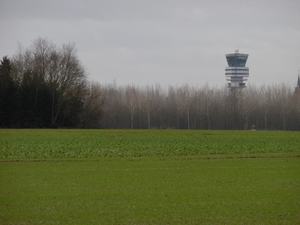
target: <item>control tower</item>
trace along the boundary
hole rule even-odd
[[[228,87],[231,88],[241,88],[241,89],[246,87],[244,82],[248,80],[249,74],[249,68],[245,67],[248,56],[248,54],[243,54],[236,50],[235,53],[225,55],[228,65],[228,67],[226,67],[225,72],[226,79],[228,82]]]

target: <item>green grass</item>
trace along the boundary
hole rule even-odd
[[[255,155],[257,154],[282,153],[300,154],[300,132],[271,132],[259,131],[255,132],[249,131],[199,131],[195,130],[191,131],[183,130],[0,130],[0,159],[28,159],[81,158],[118,157],[181,156],[217,155],[226,154]]]
[[[131,225],[144,224],[300,224],[300,132],[201,131],[117,130],[0,130],[0,224],[126,224]]]
[[[0,162],[0,194],[0,218],[1,224],[298,224],[300,220],[300,162],[299,158],[265,158],[194,160],[190,158],[185,159],[181,157],[155,159],[151,158],[125,159],[109,159],[81,161],[12,162]]]

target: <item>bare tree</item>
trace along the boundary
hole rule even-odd
[[[282,122],[282,129],[285,130],[286,130],[287,115],[290,108],[289,106],[291,105],[292,94],[288,87],[286,85],[282,84],[283,85],[277,86],[275,87],[275,91],[277,98],[278,108],[281,116]]]
[[[151,114],[153,102],[154,96],[154,92],[153,87],[147,86],[146,91],[144,94],[145,94],[145,104],[147,116],[147,119],[148,129],[152,128],[151,127]]]
[[[211,107],[213,100],[214,91],[206,84],[204,87],[203,91],[204,97],[204,105],[206,118],[207,124],[207,129],[211,129]]]
[[[245,130],[249,129],[249,115],[255,108],[258,104],[257,99],[257,92],[255,87],[249,86],[249,87],[241,92],[241,100],[240,105],[241,103],[241,109],[243,116],[245,120],[244,127]]]
[[[69,117],[70,113],[73,115],[72,110],[80,108],[80,100],[84,97],[87,86],[87,77],[83,67],[76,54],[75,44],[64,44],[61,48],[57,48],[51,41],[41,38],[37,38],[29,48],[25,49],[20,48],[18,54],[13,58],[14,70],[14,77],[21,83],[25,73],[32,74],[35,83],[36,99],[37,101],[39,89],[42,85],[46,85],[51,94],[51,125],[56,127],[57,120],[60,115],[65,118]]]
[[[107,100],[106,117],[114,121],[115,127],[125,128],[160,128],[213,129],[236,129],[249,128],[251,124],[255,124],[257,128],[274,129],[294,129],[295,125],[292,124],[292,115],[299,115],[299,107],[291,104],[296,104],[295,95],[291,96],[291,90],[287,85],[277,86],[263,86],[259,88],[255,86],[250,86],[246,89],[240,90],[231,90],[224,86],[220,89],[215,88],[211,88],[207,85],[197,88],[187,85],[176,87],[169,86],[168,91],[164,91],[160,87],[148,86],[140,88],[129,86],[122,88],[112,87],[109,91],[109,96]],[[136,115],[139,115],[138,125],[134,125],[138,121],[134,119]]]
[[[294,93],[292,99],[292,109],[293,109],[296,121],[296,126],[295,124],[296,129],[300,129],[300,91],[299,86]]]
[[[259,90],[258,95],[258,100],[260,107],[261,108],[263,112],[264,128],[266,131],[268,128],[268,121],[269,113],[271,106],[270,108],[272,101],[272,94],[271,87],[269,86],[262,85]]]
[[[90,89],[86,89],[86,92],[83,101],[83,108],[81,116],[81,126],[84,127],[100,127],[100,120],[103,114],[103,110],[106,104],[106,99],[103,92],[101,85],[98,83],[92,83],[94,82],[90,83]]]
[[[186,115],[187,127],[187,129],[191,129],[191,116],[190,118],[191,111],[192,105],[193,107],[195,93],[195,89],[193,87],[189,87],[187,84],[178,89],[179,98],[182,107],[181,107],[184,111]]]
[[[139,101],[138,90],[133,86],[127,86],[125,92],[126,100],[126,104],[130,111],[130,115],[131,129],[135,128],[134,127],[134,114],[135,116],[136,109],[139,105]]]

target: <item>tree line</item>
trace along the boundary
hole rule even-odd
[[[149,129],[153,128],[162,129],[252,129],[275,130],[300,130],[300,91],[295,92],[293,88],[285,84],[267,86],[263,85],[259,87],[252,85],[244,89],[230,89],[224,86],[223,88],[214,88],[207,85],[197,88],[188,85],[184,85],[180,87],[169,87],[167,91],[159,85],[140,87],[131,85],[118,87],[115,83],[102,87],[102,93],[104,93],[107,103],[101,123],[103,128],[130,128]]]
[[[101,91],[96,84],[91,84],[88,80],[85,70],[77,56],[74,44],[65,44],[59,48],[54,45],[50,40],[39,38],[27,49],[20,48],[17,54],[11,59],[6,56],[1,60],[0,69],[0,127],[18,127],[22,128],[57,127],[85,127],[98,126],[99,120],[103,112],[103,107],[105,100],[100,92]]]
[[[119,86],[115,83],[105,85],[89,82],[87,75],[76,53],[75,45],[71,43],[65,44],[58,48],[50,41],[39,37],[26,49],[20,47],[16,55],[11,58],[4,56],[0,64],[0,127],[34,128],[61,127],[100,128],[163,129],[254,129],[277,130],[300,130],[300,88],[295,89],[285,84],[263,85],[259,87],[252,85],[244,89],[230,89],[226,87],[219,88],[211,87],[207,84],[201,87],[196,87],[185,85],[178,87],[169,86],[166,90],[158,84],[141,87],[132,85]]]

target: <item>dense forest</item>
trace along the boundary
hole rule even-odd
[[[0,69],[0,127],[34,128],[60,127],[95,128],[169,129],[254,129],[277,130],[300,130],[300,92],[299,87],[295,89],[285,84],[263,85],[259,87],[251,85],[244,89],[230,89],[225,86],[221,88],[211,87],[207,84],[200,88],[187,85],[176,87],[169,86],[168,90],[161,88],[160,84],[142,87],[129,85],[125,86],[118,86],[114,83],[106,85],[89,82],[86,73],[77,56],[74,44],[66,44],[59,48],[46,39],[38,38],[29,48],[25,49],[20,48],[17,54],[10,59],[7,55],[1,60]]]

